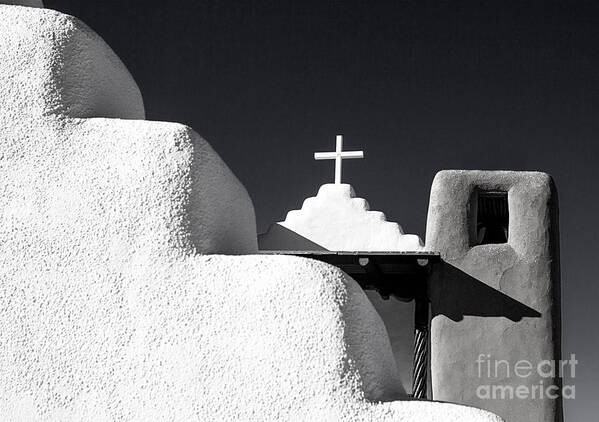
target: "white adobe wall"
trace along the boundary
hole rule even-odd
[[[48,225],[55,221],[64,236],[76,243],[90,242],[81,231],[84,226],[72,218],[87,211],[97,230],[114,230],[117,238],[127,238],[132,249],[138,246],[133,244],[151,236],[157,241],[181,245],[189,252],[212,253],[248,253],[258,249],[253,205],[245,189],[207,142],[189,128],[179,124],[121,119],[144,119],[143,103],[138,87],[121,61],[95,33],[75,18],[49,10],[0,5],[0,114],[5,162],[0,170],[6,189],[3,199],[11,206],[10,217],[16,224],[27,219],[27,230],[43,245],[42,237],[53,228]],[[113,228],[104,228],[110,221],[99,212],[112,212],[115,219]],[[127,220],[128,232],[118,226]],[[32,219],[31,212],[37,213],[37,219]],[[155,236],[148,228],[154,226]]]
[[[256,249],[253,209],[246,191],[210,146],[189,128],[177,124],[128,119],[143,119],[143,105],[136,85],[120,61],[98,36],[74,18],[44,9],[0,6],[0,299],[0,415],[2,421],[294,420],[499,421],[481,410],[446,404],[410,402],[371,402],[398,397],[397,381],[388,341],[380,319],[356,283],[330,266],[302,259],[281,257],[202,255],[197,253],[247,253]]]
[[[289,211],[284,221],[277,224],[305,238],[326,250],[349,251],[417,251],[422,249],[422,243],[417,235],[405,234],[398,223],[387,221],[384,214],[378,211],[371,211],[368,203],[365,199],[356,197],[354,190],[349,184],[326,184],[321,186],[316,196],[305,200],[300,210]],[[280,232],[276,227],[260,237],[261,249],[285,247],[288,240],[280,236]]]
[[[13,35],[1,37],[2,61],[0,65],[0,75],[11,80],[0,85],[0,100],[3,107],[2,118],[15,125],[15,120],[29,119],[41,116],[67,116],[80,118],[95,117],[108,117],[134,119],[143,119],[145,114],[141,95],[135,82],[123,64],[110,48],[88,27],[70,16],[47,10],[34,10],[27,8],[0,5],[3,11],[3,19],[0,23],[0,32]],[[42,19],[35,18],[42,14]]]
[[[290,257],[257,257],[196,256],[185,259],[149,259],[138,254],[122,266],[102,262],[101,256],[87,258],[87,267],[63,263],[62,267],[48,269],[42,258],[4,269],[2,291],[12,304],[0,312],[2,350],[0,390],[0,420],[65,421],[133,420],[216,421],[230,420],[279,421],[500,421],[487,413],[471,408],[428,402],[372,402],[368,401],[394,398],[394,370],[387,340],[381,321],[357,284],[334,268],[321,263]]]
[[[336,251],[419,251],[423,249],[422,242],[417,235],[405,234],[399,223],[387,221],[383,212],[371,211],[368,203],[365,199],[357,197],[351,184],[326,184],[321,186],[316,196],[308,198],[304,201],[301,209],[289,211],[284,221],[271,226],[268,232],[259,236],[259,247],[263,250],[318,250],[322,249]],[[384,322],[388,333],[399,372],[403,390],[411,393],[412,381],[413,359],[414,303],[404,303],[392,298],[384,301],[376,291],[367,291],[367,295]]]

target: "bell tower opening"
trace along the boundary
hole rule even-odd
[[[470,203],[470,217],[471,222],[470,233],[471,246],[490,244],[500,244],[508,242],[509,230],[509,218],[508,193],[503,191],[476,189],[473,193]]]

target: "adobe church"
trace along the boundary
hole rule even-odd
[[[353,271],[365,281],[368,297],[385,323],[404,390],[426,386],[425,374],[415,370],[427,364],[425,356],[418,356],[421,337],[427,335],[430,321],[430,377],[432,384],[427,394],[436,400],[463,403],[493,411],[507,420],[561,420],[561,402],[558,396],[526,400],[515,398],[514,393],[522,384],[524,378],[509,372],[518,362],[560,362],[560,303],[558,206],[554,183],[548,174],[532,172],[451,170],[439,172],[434,179],[430,199],[425,246],[416,235],[405,234],[399,224],[388,222],[382,212],[371,211],[365,199],[357,198],[351,185],[341,183],[342,159],[347,158],[363,158],[363,151],[342,152],[343,138],[338,134],[335,151],[323,156],[335,160],[335,183],[321,186],[316,197],[306,199],[300,210],[289,211],[285,220],[270,227],[269,231],[259,237],[260,250],[303,255],[308,251],[316,251],[313,258],[343,263],[339,255],[354,256],[357,266],[365,258],[371,267],[381,263],[372,275],[367,269]],[[524,377],[527,385],[561,386],[556,372],[548,377],[538,373]],[[424,263],[428,270],[418,278],[408,268],[410,255],[416,268]],[[398,252],[396,265],[405,267],[396,271],[389,269],[391,252]],[[418,299],[423,299],[432,314],[419,315]],[[501,394],[487,397],[495,382],[501,384]],[[426,285],[423,297],[417,296],[418,284]],[[426,392],[412,390],[412,395],[422,398]],[[485,372],[481,368],[481,356],[485,357]],[[389,288],[397,290],[391,293],[395,300],[389,300]],[[323,153],[315,153],[315,159],[322,159]],[[322,251],[335,251],[331,255]]]
[[[335,179],[259,237],[256,231],[254,208],[247,191],[206,140],[182,124],[146,121],[142,94],[122,62],[97,34],[76,18],[44,8],[40,0],[6,2],[0,5],[0,116],[2,215],[0,230],[0,420],[7,421],[192,421],[534,421],[562,421],[559,373],[535,370],[538,363],[560,361],[559,233],[557,195],[551,177],[540,172],[440,171],[432,184],[425,242],[369,207],[342,178],[342,160],[364,156],[360,151],[343,151],[343,139],[338,136],[335,151],[317,153],[315,159],[335,160]],[[503,396],[492,394],[500,385]]]

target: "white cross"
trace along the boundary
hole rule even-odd
[[[336,135],[336,152],[318,152],[314,153],[315,160],[324,160],[335,159],[335,184],[341,184],[342,164],[342,159],[360,158],[364,158],[364,154],[363,151],[342,151],[343,145],[343,135]]]

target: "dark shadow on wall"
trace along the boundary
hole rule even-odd
[[[516,323],[525,317],[540,318],[541,313],[498,290],[475,278],[447,262],[442,262],[435,265],[432,276],[429,281],[429,296],[431,303],[432,317],[439,315],[444,315],[454,321],[460,321],[466,316],[499,317],[505,317]]]
[[[278,250],[297,251],[325,251],[328,250],[291,230],[277,223],[275,223],[269,227],[267,232],[258,236],[258,248],[262,251],[274,251]]]

